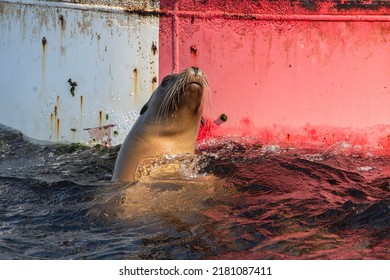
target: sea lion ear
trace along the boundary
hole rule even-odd
[[[146,103],[142,108],[140,112],[140,115],[142,115],[147,111],[148,107],[148,103]]]

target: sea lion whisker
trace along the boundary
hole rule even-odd
[[[149,142],[146,138],[143,131],[140,133],[140,137],[147,143],[149,143]]]
[[[159,118],[163,118],[168,116],[169,110],[169,109],[173,107],[173,106],[176,100],[177,102],[181,91],[185,90],[186,79],[186,75],[182,75],[184,74],[182,73],[177,76],[177,80],[176,81],[171,88],[169,88],[160,106],[158,116],[159,114]]]

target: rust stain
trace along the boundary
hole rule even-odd
[[[41,68],[42,74],[42,82],[43,84],[45,80],[46,66],[46,53],[47,45],[47,41],[46,37],[43,37],[42,40],[42,55]]]
[[[56,103],[56,105],[54,107],[54,115],[56,118],[58,114],[58,110],[60,98],[61,97],[57,96]]]
[[[136,67],[133,71],[134,88],[134,95],[137,95],[138,81],[138,71]]]
[[[55,119],[55,118],[52,112],[50,115],[50,130],[53,135],[53,127],[54,127],[53,123]]]
[[[355,13],[361,11],[377,11],[381,14],[386,15],[390,6],[389,0],[345,0],[331,1],[307,0],[285,1],[263,1],[253,0],[253,9],[259,11],[253,13],[245,11],[247,7],[241,12],[236,12],[230,11],[213,3],[211,5],[213,11],[205,13],[203,9],[196,10],[196,0],[193,1],[195,5],[191,11],[184,9],[174,8],[171,6],[176,6],[175,2],[181,2],[170,0],[169,3],[161,4],[159,9],[152,9],[145,7],[125,7],[122,12],[147,17],[171,17],[175,16],[186,17],[190,19],[192,25],[195,21],[195,17],[203,19],[216,18],[221,18],[231,20],[260,20],[275,21],[292,20],[307,21],[307,15],[303,14],[290,15],[298,5],[307,11],[312,13],[315,19],[321,10],[329,10],[324,14],[332,17],[325,19],[332,21],[340,16],[334,13],[340,11],[342,16],[352,12]],[[264,6],[259,2],[276,2],[279,10],[283,11],[283,16],[277,12],[271,15],[267,13],[270,9],[277,7],[273,4]],[[347,19],[354,21],[364,21],[365,19],[361,17],[357,18],[353,15]],[[199,0],[199,4],[208,5],[208,0]],[[248,4],[238,5],[235,9],[242,10],[242,6]],[[250,0],[244,1],[232,0],[231,2],[251,2]],[[210,1],[214,3],[219,1]],[[232,4],[226,4],[229,6]]]
[[[57,95],[56,100],[53,111],[50,115],[50,123],[51,135],[55,135],[56,138],[54,139],[59,140],[60,130],[60,119],[58,118],[59,112],[59,108],[60,96]]]
[[[82,114],[83,108],[83,96],[80,96],[80,111]]]
[[[66,27],[65,24],[65,19],[63,15],[59,15],[59,20],[61,31],[64,31]]]
[[[87,15],[83,15],[81,18],[81,21],[78,21],[77,24],[78,28],[80,29],[81,33],[87,33],[90,28],[91,30],[92,25],[92,21],[90,19]]]
[[[43,37],[42,40],[42,46],[44,51],[45,51],[47,43],[47,41],[46,37]]]
[[[157,77],[153,77],[152,82],[152,92],[154,92],[156,83],[157,83]]]
[[[157,82],[157,77],[153,75],[155,75],[156,75],[156,65],[154,56],[157,54],[158,49],[156,43],[157,42],[152,41],[152,46],[151,51],[152,49],[152,55],[150,63],[151,67],[150,72],[150,74],[154,76],[153,77],[152,82],[152,91],[153,93],[155,89],[155,85]]]
[[[60,51],[62,55],[65,55],[66,53],[66,49],[64,45],[64,32],[66,28],[66,23],[65,18],[61,13],[58,18],[59,23],[60,27],[61,35],[61,40]]]
[[[152,43],[151,51],[152,49],[152,54],[155,55],[156,55],[157,51],[157,47],[154,41]]]
[[[103,117],[103,112],[101,111],[99,111],[99,126],[102,127]]]
[[[378,10],[382,8],[390,8],[390,4],[389,1],[383,0],[375,0],[377,1],[369,0],[363,0],[359,1],[353,0],[344,0],[342,1],[334,1],[336,2],[335,7],[339,10]]]
[[[193,65],[197,66],[196,65],[198,64],[197,57],[197,51],[198,51],[196,46],[194,45],[193,44],[190,48],[190,53],[193,59]]]
[[[195,56],[197,55],[197,47],[194,45],[193,44],[190,48],[190,53]]]
[[[156,10],[148,10],[145,8],[140,8],[136,7],[136,8],[127,7],[122,10],[126,13],[133,14],[141,16],[150,17],[154,17],[165,16],[169,15],[169,12],[160,11]]]
[[[60,119],[57,119],[56,124],[56,139],[59,140],[60,128]]]

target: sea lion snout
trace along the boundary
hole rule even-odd
[[[198,86],[203,89],[207,86],[207,81],[205,76],[201,69],[197,67],[193,66],[188,68],[187,68],[186,72],[188,81],[188,86],[191,88]]]
[[[186,70],[190,72],[190,74],[196,77],[200,77],[203,76],[203,73],[201,69],[197,67],[193,66],[191,67],[190,67]]]
[[[194,95],[198,96],[192,101],[193,104],[197,104],[197,108],[200,104],[198,98],[202,98],[201,96],[203,95],[204,91],[207,86],[207,79],[200,68],[192,66],[192,67],[187,68],[186,72],[187,80],[187,84],[186,88],[183,93],[184,94]]]
[[[200,69],[197,67],[192,66],[194,73],[195,76],[197,76]]]

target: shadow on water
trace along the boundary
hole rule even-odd
[[[390,259],[390,158],[366,154],[352,147],[346,150],[342,144],[325,151],[282,149],[277,146],[263,147],[259,144],[248,144],[231,141],[209,141],[198,148],[199,174],[188,173],[151,175],[134,184],[110,183],[118,148],[89,147],[81,145],[47,145],[28,142],[17,132],[1,127],[0,132],[0,259]]]

